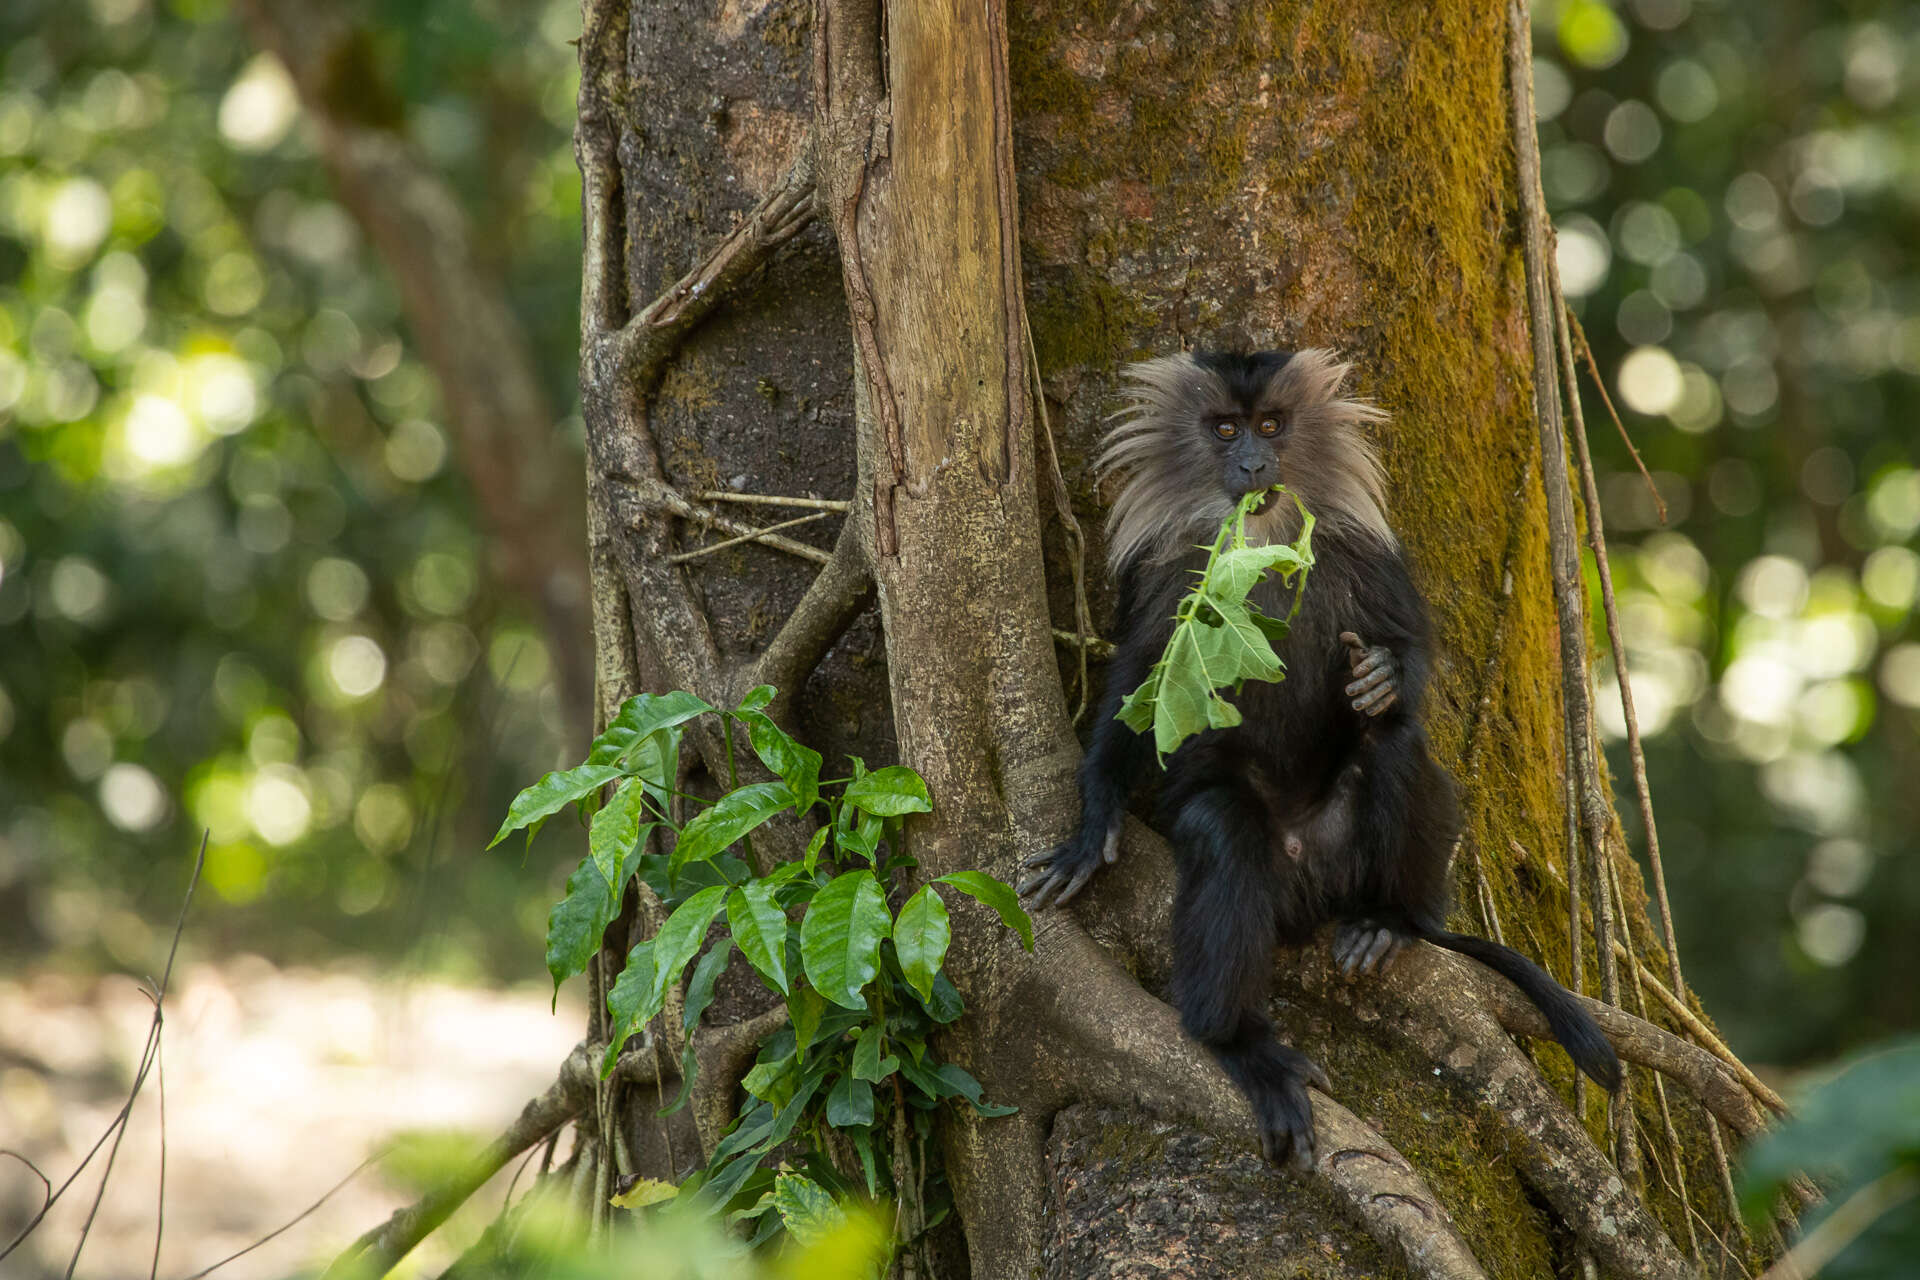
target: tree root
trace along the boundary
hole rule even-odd
[[[1622,1058],[1649,1068],[1687,1087],[1710,1113],[1744,1139],[1763,1131],[1767,1118],[1745,1085],[1729,1067],[1713,1054],[1639,1017],[1590,998],[1578,998]],[[1477,993],[1506,1031],[1535,1038],[1552,1038],[1544,1017],[1518,990],[1489,976],[1475,974]]]
[[[1578,1121],[1509,1038],[1479,997],[1477,975],[1466,963],[1430,947],[1417,948],[1399,960],[1389,982],[1347,985],[1344,1000],[1356,1013],[1421,1050],[1486,1107],[1505,1134],[1508,1154],[1522,1177],[1550,1206],[1608,1274],[1645,1280],[1684,1280],[1693,1270],[1622,1175],[1593,1144]],[[1338,981],[1326,960],[1316,956],[1302,967],[1303,983],[1325,999]]]
[[[583,1042],[568,1055],[552,1086],[526,1104],[518,1118],[459,1173],[415,1203],[396,1211],[386,1222],[361,1236],[330,1265],[322,1280],[351,1276],[359,1280],[376,1280],[394,1267],[412,1248],[433,1231],[507,1163],[581,1114],[593,1103],[597,1047]]]
[[[625,324],[617,335],[620,361],[637,383],[641,395],[675,352],[686,333],[732,293],[749,275],[772,258],[775,251],[807,227],[815,216],[812,135],[802,136],[781,180],[736,227],[697,264]]]
[[[738,684],[737,693],[767,683],[779,690],[768,714],[780,720],[791,697],[869,601],[873,585],[857,520],[845,520],[830,558],[765,649],[752,660]]]
[[[1181,1029],[1175,1012],[1135,983],[1081,929],[1067,926],[1048,929],[1042,963],[1048,971],[1075,974],[1071,988],[1056,983],[1048,1021],[1057,1033],[1049,1051],[1064,1056],[1049,1075],[1071,1081],[1072,1099],[1141,1106],[1257,1149],[1258,1144],[1247,1102],[1219,1068]],[[1429,1280],[1480,1280],[1484,1273],[1425,1179],[1385,1138],[1333,1099],[1316,1093],[1313,1106],[1318,1172],[1357,1224],[1415,1275]]]

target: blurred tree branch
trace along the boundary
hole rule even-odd
[[[578,456],[559,442],[557,418],[536,376],[532,344],[499,285],[475,256],[472,232],[456,194],[401,132],[398,102],[375,73],[364,35],[329,7],[289,0],[242,0],[238,8],[255,43],[284,62],[315,125],[335,188],[397,281],[406,318],[423,355],[437,377],[457,447],[455,453],[491,533],[491,565],[505,583],[538,611],[557,667],[561,698],[570,731],[579,742],[590,736],[593,702],[583,485]]]

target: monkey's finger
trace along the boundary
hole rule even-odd
[[[1338,637],[1339,641],[1350,648],[1363,650],[1367,647],[1356,633],[1349,631],[1344,631]]]
[[[1373,695],[1376,700],[1363,708],[1366,714],[1372,717],[1377,717],[1385,712],[1397,702],[1397,690],[1389,687],[1382,698],[1379,694]]]
[[[1322,1092],[1331,1095],[1331,1085],[1330,1080],[1323,1068],[1316,1062],[1310,1059],[1305,1059],[1304,1064],[1307,1075],[1307,1081]]]
[[[1346,695],[1355,696],[1376,688],[1391,679],[1393,672],[1389,669],[1383,667],[1372,670],[1346,686]]]
[[[1064,906],[1075,897],[1090,881],[1094,872],[1101,864],[1093,861],[1082,867],[1055,898],[1052,905],[1056,908]]]
[[[1397,687],[1390,682],[1369,689],[1354,699],[1352,704],[1355,710],[1371,715],[1377,715],[1389,705],[1397,695]]]
[[[1362,652],[1353,663],[1352,668],[1355,675],[1365,674],[1378,669],[1393,669],[1394,661],[1391,651],[1383,647],[1375,647]]]
[[[1037,914],[1047,909],[1053,896],[1062,883],[1061,878],[1056,872],[1049,872],[1041,882],[1027,890],[1031,895],[1027,908],[1030,913]]]

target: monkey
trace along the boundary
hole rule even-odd
[[[1342,394],[1353,368],[1328,349],[1173,354],[1128,367],[1129,403],[1096,459],[1097,472],[1124,477],[1107,519],[1110,570],[1117,584],[1116,645],[1098,720],[1077,777],[1083,807],[1076,835],[1032,859],[1019,890],[1036,911],[1073,900],[1098,869],[1115,861],[1126,808],[1152,757],[1151,741],[1114,717],[1166,648],[1176,611],[1220,525],[1244,495],[1282,482],[1315,515],[1314,563],[1290,631],[1275,646],[1286,674],[1280,683],[1250,682],[1229,696],[1243,723],[1194,735],[1168,756],[1158,786],[1156,826],[1171,840],[1176,868],[1170,996],[1186,1032],[1209,1049],[1252,1106],[1267,1159],[1305,1173],[1315,1164],[1309,1085],[1331,1092],[1326,1073],[1305,1054],[1280,1042],[1265,1010],[1275,946],[1306,946],[1324,924],[1333,923],[1332,957],[1345,977],[1380,972],[1415,939],[1466,954],[1513,982],[1538,1008],[1577,1066],[1612,1093],[1621,1073],[1613,1048],[1571,994],[1531,960],[1494,941],[1448,931],[1449,861],[1460,823],[1454,779],[1430,756],[1421,716],[1434,653],[1428,609],[1388,519],[1385,474],[1365,430],[1388,416],[1372,403]],[[1302,525],[1298,507],[1276,492],[1247,519],[1249,540],[1293,541]],[[1263,614],[1286,616],[1290,592],[1270,574],[1250,598]]]

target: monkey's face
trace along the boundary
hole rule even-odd
[[[1285,407],[1272,404],[1216,405],[1212,412],[1201,415],[1204,437],[1215,458],[1215,470],[1228,497],[1236,501],[1245,494],[1287,482],[1286,454],[1292,423]]]

